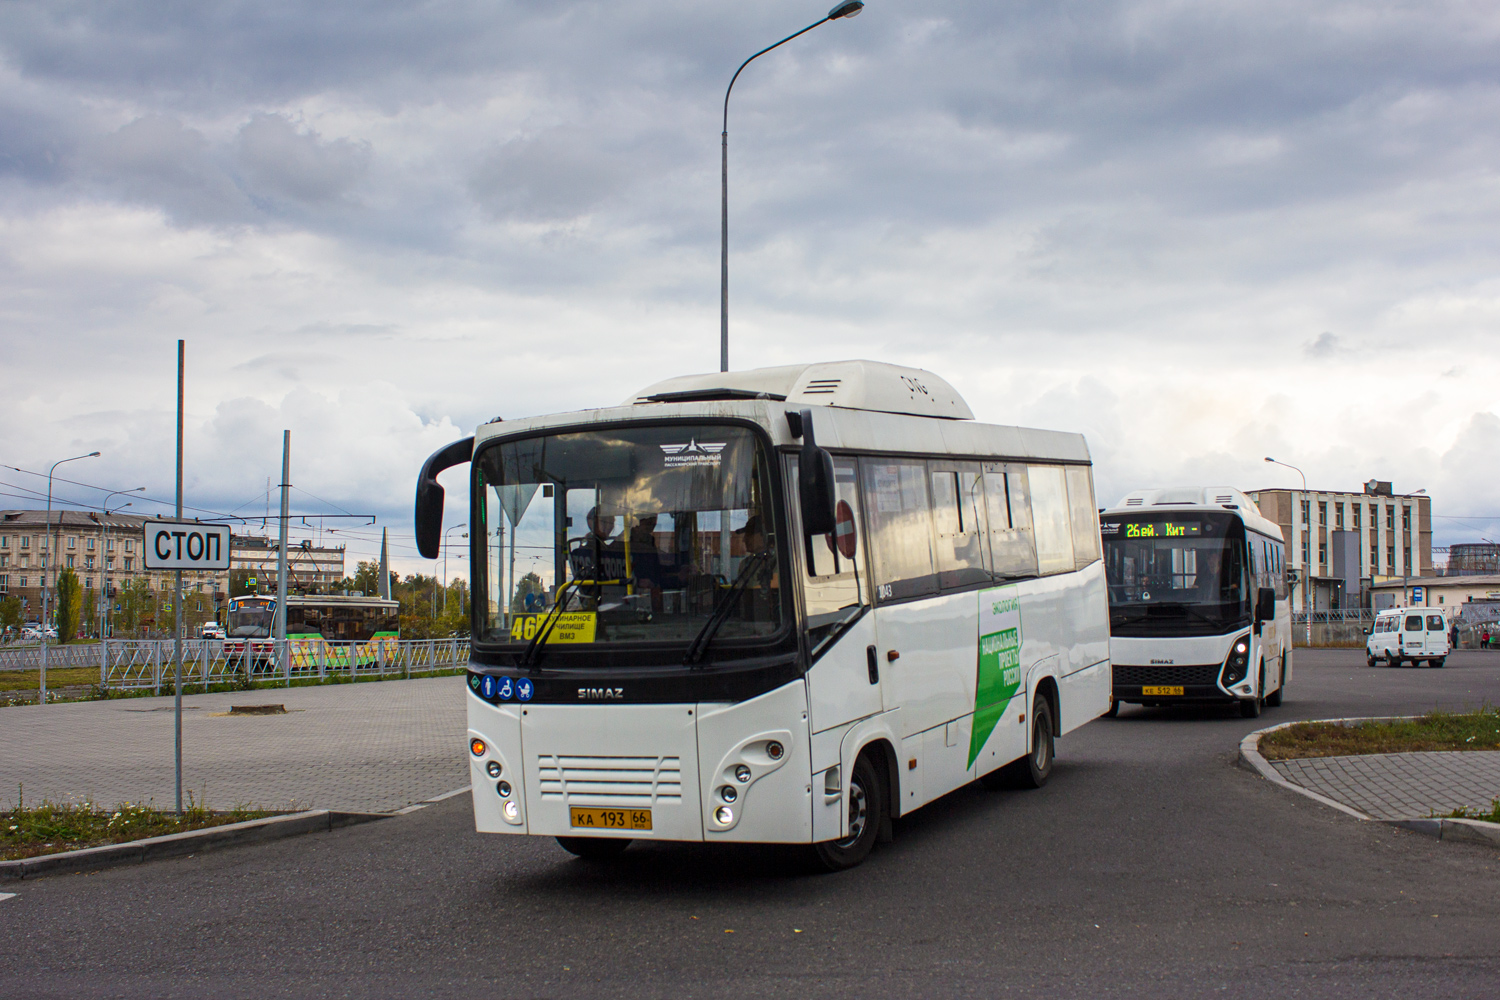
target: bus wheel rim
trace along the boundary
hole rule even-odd
[[[856,780],[851,782],[849,794],[849,836],[838,842],[838,846],[844,848],[852,847],[859,839],[863,833],[868,819],[867,812],[867,799],[862,784]]]

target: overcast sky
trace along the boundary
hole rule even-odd
[[[1496,464],[1500,451],[1500,6],[1481,2],[872,2],[859,18],[829,23],[755,62],[738,81],[731,111],[731,363],[736,368],[858,356],[929,368],[955,383],[982,420],[1082,431],[1092,447],[1101,504],[1137,487],[1225,482],[1246,489],[1299,483],[1264,455],[1302,466],[1312,487],[1351,490],[1373,476],[1433,495],[1438,543],[1499,537]],[[823,15],[823,7],[788,0],[615,2],[91,2],[4,0],[0,19],[0,463],[35,470],[80,451],[105,454],[58,470],[72,480],[171,498],[176,339],[187,339],[187,503],[263,515],[266,478],[278,479],[282,428],[291,428],[294,511],[375,513],[392,530],[397,569],[430,571],[411,543],[410,502],[420,460],[487,419],[610,404],[660,377],[717,369],[719,120],[724,85],[741,59]],[[329,520],[351,547],[348,569],[378,548],[378,530]],[[65,484],[64,502],[97,504],[103,493]],[[4,470],[5,492],[38,480]]]

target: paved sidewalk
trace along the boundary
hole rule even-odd
[[[214,809],[244,804],[279,810],[318,808],[387,813],[468,784],[464,677],[443,677],[186,696],[183,700],[183,788]],[[174,797],[172,698],[154,697],[0,708],[0,808],[12,807],[23,782],[25,801],[91,801],[108,807],[127,800],[171,807]],[[284,704],[288,714],[268,716],[226,716],[231,705]]]
[[[1421,818],[1448,813],[1457,808],[1489,808],[1493,799],[1500,798],[1500,751],[1453,751],[1449,752],[1418,752],[1292,759],[1268,762],[1287,780],[1381,820]]]

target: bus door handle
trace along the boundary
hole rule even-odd
[[[879,683],[879,674],[877,658],[877,651],[875,645],[869,645],[867,648],[867,660],[869,683],[874,685]]]

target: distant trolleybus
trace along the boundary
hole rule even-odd
[[[1122,702],[1155,706],[1191,702],[1237,704],[1245,718],[1259,717],[1263,705],[1280,705],[1292,670],[1292,648],[1284,544],[1280,528],[1264,517],[1251,499],[1237,489],[1197,488],[1145,490],[1129,495],[1100,516],[1110,601],[1113,716]]]
[[[360,596],[326,595],[288,595],[286,632],[294,667],[348,667],[351,661],[357,664],[377,661],[379,647],[383,647],[388,657],[393,656],[399,635],[399,603],[393,600]],[[273,632],[276,601],[273,597],[243,596],[229,601],[225,627],[224,653],[233,659],[247,654],[259,662],[270,658],[273,650]]]
[[[1109,702],[1108,606],[1087,445],[1081,435],[979,424],[952,386],[928,372],[861,360],[676,378],[647,388],[616,407],[487,424],[428,459],[418,483],[415,526],[423,555],[436,555],[442,520],[441,470],[469,461],[474,613],[467,702],[474,812],[481,832],[555,836],[566,850],[587,857],[616,856],[632,840],[807,843],[831,870],[857,865],[897,818],[975,779],[1040,787],[1053,767],[1053,740],[1103,713]]]

